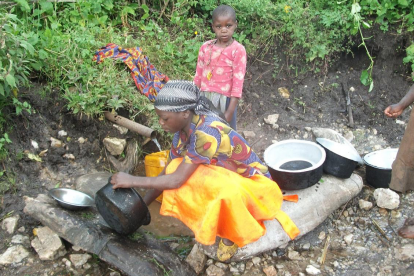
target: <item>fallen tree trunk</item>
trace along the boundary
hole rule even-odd
[[[90,253],[96,254],[101,259],[116,267],[126,274],[131,276],[148,275],[196,275],[194,271],[185,261],[181,261],[177,255],[167,246],[161,243],[147,235],[145,235],[137,241],[118,235],[108,228],[99,223],[99,215],[95,209],[95,218],[91,220],[87,220],[81,216],[82,212],[68,211],[58,206],[55,201],[46,195],[40,194],[36,199],[25,196],[25,205],[24,212],[37,220],[57,233],[60,237]]]

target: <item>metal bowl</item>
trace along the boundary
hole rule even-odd
[[[92,197],[82,192],[76,190],[65,188],[56,188],[49,191],[49,195],[53,198],[63,207],[70,210],[78,210],[89,207],[94,206],[94,201]]]
[[[323,170],[323,166],[326,156],[325,150],[320,146],[314,142],[302,140],[286,140],[273,144],[267,148],[264,153],[264,160],[268,167],[271,175],[281,189],[288,190],[297,190],[307,188],[317,183],[322,176]]]
[[[333,141],[325,138],[317,138],[316,141],[325,149],[326,153],[326,159],[323,168],[324,172],[340,178],[349,178],[352,174],[358,163],[364,162],[352,145],[339,143]]]
[[[392,174],[392,165],[396,157],[399,148],[394,148],[392,149],[387,149],[375,151],[365,155],[363,159],[365,163],[366,167],[366,173],[365,175],[367,183],[371,186],[375,188],[389,188],[389,184],[391,180]]]

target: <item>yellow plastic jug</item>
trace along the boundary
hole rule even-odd
[[[166,166],[169,152],[168,150],[165,151],[157,152],[146,155],[145,160],[144,158],[146,176],[149,177],[155,177],[159,175],[163,170]],[[156,200],[160,202],[162,202],[162,193]]]

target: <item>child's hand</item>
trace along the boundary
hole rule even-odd
[[[226,120],[229,124],[231,121],[233,116],[233,112],[228,112],[228,110],[226,110],[226,112],[224,114]]]
[[[113,186],[112,188],[114,189],[121,188],[128,188],[133,187],[134,179],[135,177],[126,173],[122,172],[120,172],[113,175],[110,182]]]
[[[396,118],[401,115],[404,110],[401,105],[397,104],[395,104],[388,106],[384,111],[385,115],[391,118]]]

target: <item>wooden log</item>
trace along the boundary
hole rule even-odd
[[[135,241],[123,236],[120,236],[110,229],[99,223],[100,216],[95,208],[91,208],[87,211],[95,214],[94,219],[86,219],[82,217],[82,211],[69,211],[62,208],[52,199],[46,195],[40,194],[36,199],[28,197],[24,197],[25,205],[24,212],[36,219],[56,232],[60,237],[90,253],[98,255],[99,258],[118,268],[124,273],[131,276],[150,275],[158,275],[163,276],[167,274],[179,276],[186,275],[196,275],[194,271],[186,262],[182,261],[169,247],[145,234],[142,234],[142,238]]]
[[[127,128],[130,130],[140,134],[146,137],[155,138],[155,134],[156,134],[154,130],[148,127],[142,125],[126,118],[118,115],[115,115],[110,112],[104,112],[105,116],[105,118],[119,125]]]

